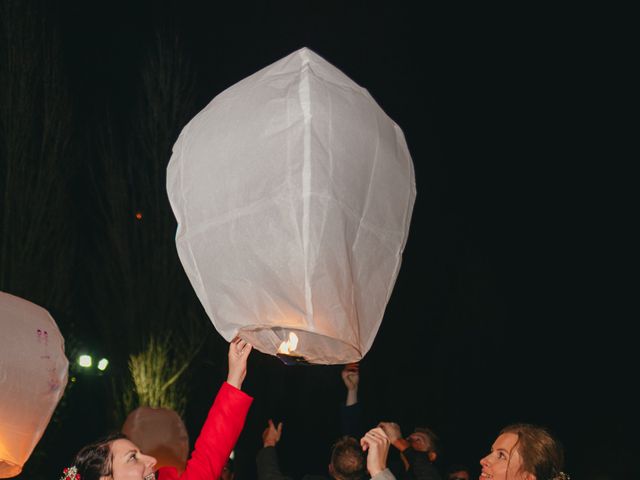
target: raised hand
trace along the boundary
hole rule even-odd
[[[358,389],[359,379],[359,367],[358,363],[352,363],[346,365],[343,369],[341,375],[344,383],[348,390]]]
[[[384,430],[392,445],[396,448],[401,452],[407,449],[411,445],[406,439],[402,437],[402,433],[398,424],[393,422],[381,422],[377,425]]]
[[[274,446],[277,444],[281,437],[283,424],[279,421],[277,428],[271,419],[269,419],[267,428],[263,431],[262,435],[263,443],[263,447]]]
[[[342,379],[344,383],[347,388],[347,393],[346,406],[352,406],[358,402],[359,369],[359,365],[356,363],[346,364],[341,373]]]
[[[378,427],[382,428],[392,444],[395,441],[402,438],[401,430],[398,424],[393,422],[379,422]]]
[[[247,359],[252,349],[252,345],[237,337],[230,342],[228,357],[229,368],[228,373],[227,382],[236,388],[240,389],[246,375],[247,367]]]
[[[389,439],[381,427],[377,427],[368,431],[360,441],[363,451],[368,451],[367,460],[367,470],[372,478],[386,468],[386,462],[390,443]]]

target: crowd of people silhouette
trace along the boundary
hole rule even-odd
[[[196,442],[194,450],[183,472],[171,467],[155,469],[157,459],[144,453],[121,433],[109,436],[82,449],[77,455],[72,465],[64,470],[63,480],[175,480],[236,479],[229,457],[242,430],[252,398],[240,390],[247,372],[247,360],[252,346],[243,340],[235,339],[229,346],[229,373],[215,400],[208,417]],[[392,421],[380,421],[374,425],[364,425],[358,394],[360,376],[358,364],[348,364],[342,369],[341,376],[347,391],[346,400],[341,408],[342,435],[333,444],[326,476],[307,474],[303,480],[334,479],[339,480],[470,480],[473,471],[465,465],[451,464],[444,468],[439,464],[440,441],[436,433],[429,427],[417,425],[409,435],[403,435],[400,426]],[[487,455],[480,460],[479,479],[484,480],[568,480],[569,476],[564,471],[564,453],[560,442],[543,427],[524,423],[506,426],[500,432]],[[258,452],[256,460],[258,480],[292,480],[280,468],[276,447],[283,434],[283,423],[269,419],[262,435],[262,447]]]

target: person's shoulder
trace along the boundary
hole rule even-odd
[[[158,480],[178,480],[180,475],[175,467],[170,467],[166,466],[168,467],[163,467],[159,468],[157,472]]]

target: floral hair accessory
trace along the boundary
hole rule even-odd
[[[570,476],[564,472],[562,471],[560,471],[557,475],[552,478],[552,480],[570,480]]]
[[[81,480],[81,476],[77,471],[77,467],[75,466],[70,466],[72,467],[64,468],[63,471],[63,476],[59,478],[61,479],[59,480]]]

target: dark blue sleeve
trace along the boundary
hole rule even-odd
[[[413,480],[441,480],[441,476],[435,466],[431,462],[425,452],[416,451],[410,447],[403,451],[403,453],[409,464],[409,468],[407,477]]]
[[[342,435],[349,435],[359,439],[364,435],[365,431],[363,427],[362,410],[359,402],[351,406],[341,405],[340,409],[341,431]]]

